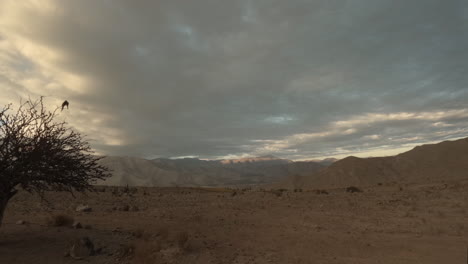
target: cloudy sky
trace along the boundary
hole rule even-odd
[[[141,1],[112,0],[0,0],[0,104],[18,103],[21,98],[44,96],[49,107],[59,106],[64,99],[70,100],[70,109],[61,114],[74,128],[87,135],[94,148],[101,154],[147,157],[171,157],[194,156],[207,159],[266,155],[271,154],[290,159],[306,159],[328,157],[389,155],[409,149],[415,145],[468,136],[468,2],[464,0],[201,0],[194,1],[164,0]]]

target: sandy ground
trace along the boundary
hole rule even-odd
[[[46,206],[38,197],[25,193],[18,194],[9,205],[0,234],[0,263],[219,263],[391,263],[467,263],[468,229],[468,182],[451,182],[437,184],[401,186],[397,184],[364,188],[362,193],[347,193],[342,189],[328,190],[329,194],[318,194],[313,191],[287,192],[254,190],[237,190],[235,196],[231,190],[221,189],[159,188],[141,188],[133,195],[123,194],[119,196],[112,193],[110,188],[95,194],[79,195],[75,198],[65,193],[48,194],[47,198],[54,207]],[[89,237],[100,252],[80,261],[65,255],[73,241],[84,236]],[[77,229],[47,225],[47,219],[56,214],[65,214],[86,225],[90,225],[92,229]],[[78,204],[86,204],[93,208],[91,212],[74,212]],[[119,211],[123,205],[137,206],[139,211]],[[28,223],[21,226],[15,223],[22,219]],[[183,238],[185,234],[189,236],[187,241]]]

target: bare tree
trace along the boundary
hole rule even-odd
[[[49,111],[45,108],[42,97],[38,100],[21,103],[15,112],[11,104],[4,107],[0,112],[0,227],[2,222],[5,209],[9,201],[21,188],[29,192],[34,192],[43,195],[45,191],[75,191],[80,192],[91,189],[92,183],[99,179],[103,179],[109,176],[108,168],[101,166],[98,162],[101,158],[94,155],[90,146],[81,135],[70,128],[66,122],[56,122],[59,107],[53,111]]]

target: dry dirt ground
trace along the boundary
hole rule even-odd
[[[47,199],[52,205],[46,205],[36,196],[21,192],[10,202],[0,233],[0,264],[19,263],[180,263],[347,263],[386,263],[390,264],[401,263],[467,263],[468,229],[468,181],[421,185],[402,185],[394,184],[364,188],[362,193],[347,193],[344,189],[328,190],[328,194],[319,194],[314,191],[288,191],[238,190],[234,192],[227,189],[163,188],[138,188],[136,193],[131,195],[112,192],[112,188],[93,194],[79,195],[75,198],[66,193],[47,194]],[[72,242],[81,237],[88,237],[99,252],[80,261],[66,256]],[[91,225],[90,229],[74,229],[67,226],[58,227],[47,225],[48,219],[55,214],[68,215],[86,225]],[[92,208],[92,212],[74,212],[78,204],[86,204]],[[126,205],[139,207],[137,211],[121,211]],[[19,220],[27,221],[24,225],[15,224]]]

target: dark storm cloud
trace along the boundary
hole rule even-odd
[[[354,1],[214,1],[102,1],[23,1],[4,1],[0,6],[0,88],[4,102],[28,94],[48,96],[51,105],[66,97],[73,103],[66,120],[93,139],[93,146],[102,153],[113,155],[160,156],[198,156],[203,158],[273,154],[284,157],[298,159],[358,153],[374,153],[379,147],[389,151],[416,144],[465,136],[467,131],[468,73],[468,3],[464,1],[421,0],[409,1],[358,0]]]

